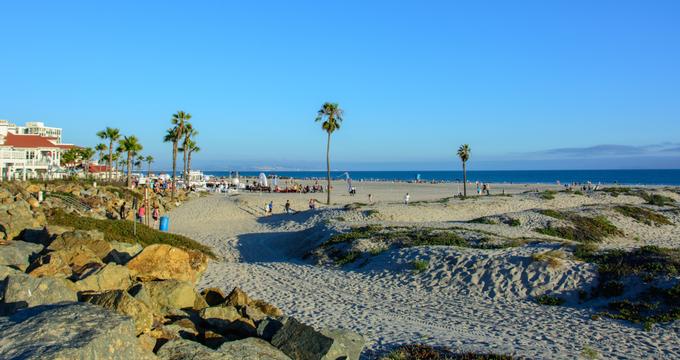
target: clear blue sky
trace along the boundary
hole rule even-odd
[[[384,1],[0,1],[0,118],[20,123],[36,120],[65,128],[65,141],[91,146],[96,144],[95,132],[107,126],[119,127],[124,133],[138,135],[145,147],[144,153],[158,157],[160,167],[167,167],[170,147],[160,141],[173,112],[181,108],[193,114],[203,152],[195,156],[196,167],[218,170],[267,166],[316,170],[324,165],[325,137],[313,119],[323,101],[339,102],[346,112],[343,128],[333,136],[332,153],[336,169],[446,169],[457,165],[454,151],[461,142],[472,145],[472,169],[615,167],[680,167],[680,1]]]

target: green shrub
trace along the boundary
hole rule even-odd
[[[413,265],[414,272],[419,273],[426,270],[429,266],[429,262],[430,261],[417,259],[412,262],[412,267]]]
[[[521,225],[521,223],[519,219],[511,218],[509,218],[505,223],[510,226],[513,227],[517,227]]]
[[[352,263],[354,262],[360,257],[361,253],[357,251],[350,251],[345,253],[344,254],[344,255],[336,259],[335,262],[338,266],[342,266],[346,264]]]
[[[379,214],[379,211],[375,209],[369,209],[364,212],[364,214],[366,217],[370,217]]]
[[[497,222],[487,217],[479,217],[481,218],[476,218],[469,221],[468,220],[469,223],[486,224],[493,225],[497,224]]]
[[[98,230],[102,232],[106,241],[115,241],[129,243],[133,243],[137,242],[144,246],[155,244],[166,244],[180,248],[199,251],[209,256],[214,258],[215,255],[210,248],[186,237],[181,235],[163,232],[138,224],[136,226],[136,235],[134,235],[133,227],[135,226],[133,222],[124,220],[103,220],[80,216],[64,212],[62,209],[57,209],[48,214],[48,223],[54,225],[65,226],[83,230]]]
[[[478,353],[472,352],[456,353],[444,347],[434,347],[427,345],[415,344],[401,346],[384,357],[380,360],[514,360],[513,356],[509,355],[490,353]]]
[[[543,210],[539,210],[535,211],[537,212],[546,216],[548,216],[557,219],[565,219],[566,217],[564,214],[558,211],[550,209],[541,209]]]
[[[615,211],[623,215],[634,219],[639,222],[644,223],[648,225],[671,225],[672,223],[669,219],[662,215],[650,210],[643,208],[634,206],[626,205],[619,205],[614,207]]]
[[[665,206],[674,204],[675,202],[672,198],[665,196],[657,194],[650,194],[643,192],[642,191],[641,195],[643,199],[647,201],[648,204],[652,205],[661,206]]]
[[[564,304],[564,299],[555,296],[545,295],[540,295],[535,299],[538,304],[549,306],[560,306]]]
[[[554,199],[557,192],[552,190],[547,190],[539,194],[539,196],[543,199],[548,200],[552,200]]]
[[[573,214],[568,214],[563,216],[572,223],[572,226],[565,226],[553,227],[549,223],[548,227],[536,229],[536,231],[542,234],[561,238],[579,242],[600,242],[605,238],[611,236],[622,236],[623,232],[621,231],[607,219],[603,216],[598,216],[591,218]]]

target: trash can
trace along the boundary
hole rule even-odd
[[[169,228],[169,218],[166,216],[162,216],[160,217],[159,230],[162,231],[167,232]]]

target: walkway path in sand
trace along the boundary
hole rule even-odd
[[[680,343],[677,324],[674,329],[669,325],[646,332],[637,327],[608,320],[594,321],[590,319],[592,312],[584,309],[539,306],[524,300],[488,299],[466,295],[456,295],[456,289],[424,289],[396,276],[379,277],[374,274],[313,266],[300,260],[297,251],[306,214],[301,213],[282,219],[257,218],[244,202],[225,196],[212,195],[185,204],[170,214],[172,230],[213,247],[221,259],[211,263],[199,286],[220,287],[227,292],[237,285],[256,298],[260,298],[277,305],[286,313],[316,327],[341,327],[359,332],[368,338],[368,348],[363,357],[372,358],[376,352],[397,344],[418,342],[469,350],[493,351],[537,358],[577,358],[586,347],[595,349],[605,358],[680,358]]]

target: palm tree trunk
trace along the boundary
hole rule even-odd
[[[173,152],[172,173],[172,183],[171,196],[171,200],[174,201],[175,199],[176,176],[176,170],[177,150],[178,145],[176,139],[174,142],[173,140]]]
[[[332,133],[328,132],[327,145],[327,176],[327,205],[330,205],[331,201],[331,183],[330,162],[330,146],[331,134]]]
[[[467,185],[466,174],[466,165],[464,161],[463,163],[463,172],[464,190],[464,197],[467,197],[466,189]]]
[[[151,162],[148,163],[147,173],[147,177],[150,177],[151,166]]]
[[[192,152],[189,152],[188,156],[187,169],[187,174],[189,174],[191,170],[191,164]]]
[[[127,163],[127,187],[130,188],[131,188],[132,182],[132,176],[131,172],[132,168],[132,157],[131,152],[128,152]]]
[[[111,182],[113,174],[113,167],[112,169],[113,164],[113,160],[112,156],[113,152],[113,140],[110,140],[109,150],[108,167],[108,181]]]
[[[188,180],[188,166],[187,162],[188,158],[187,151],[188,153],[187,145],[187,141],[184,141],[183,146],[184,149],[183,154],[183,159],[184,163],[183,170],[184,170],[183,174],[183,178],[185,182],[185,184]]]

